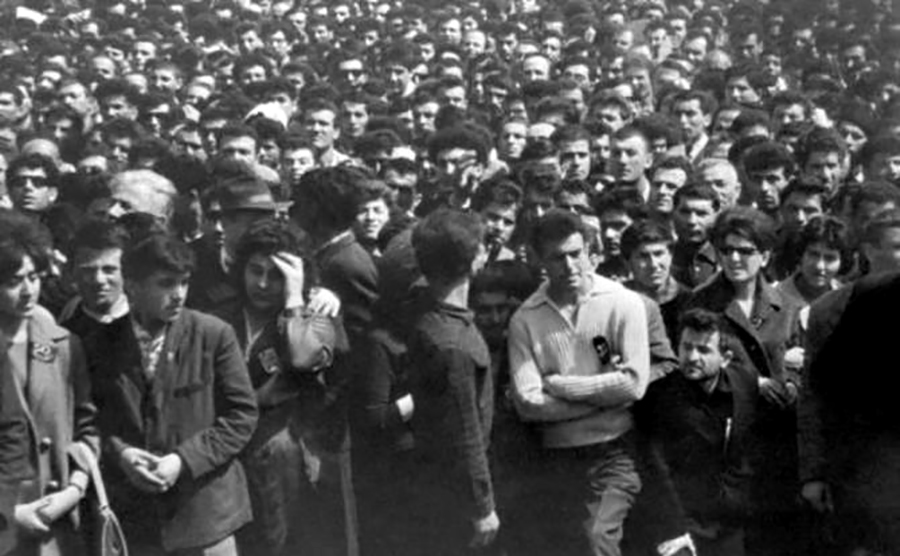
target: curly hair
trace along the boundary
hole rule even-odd
[[[261,220],[252,225],[241,237],[235,251],[235,261],[231,268],[231,280],[241,294],[245,296],[244,271],[246,266],[250,259],[255,255],[271,256],[280,252],[284,252],[299,256],[304,260],[304,287],[307,292],[317,281],[317,270],[312,260],[306,238],[300,229],[291,223],[271,217]]]

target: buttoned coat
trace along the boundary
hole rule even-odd
[[[78,544],[72,534],[79,518],[76,510],[57,521],[52,528],[52,538],[39,543],[22,539],[13,526],[13,508],[17,504],[30,502],[66,487],[73,467],[80,467],[70,459],[69,450],[75,442],[82,442],[97,454],[99,445],[95,422],[96,410],[91,400],[90,387],[80,340],[58,325],[47,310],[39,306],[28,323],[27,372],[16,372],[17,363],[4,352],[0,358],[0,510],[5,526],[0,532],[0,552],[18,554],[77,554]],[[27,384],[21,384],[19,380],[20,375],[27,376]]]
[[[237,456],[252,437],[258,418],[257,404],[246,366],[233,330],[229,325],[212,316],[186,309],[168,327],[161,355],[152,379],[145,376],[139,348],[130,319],[120,319],[89,339],[90,367],[99,414],[99,425],[103,443],[107,485],[113,506],[127,533],[143,539],[158,538],[166,551],[207,546],[230,535],[252,519],[245,474]],[[179,454],[184,464],[181,475],[172,490],[160,495],[143,493],[129,483],[121,469],[119,454],[131,445],[158,455]]]

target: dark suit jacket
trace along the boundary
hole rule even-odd
[[[96,410],[91,400],[90,385],[80,340],[56,324],[49,312],[39,306],[28,325],[28,384],[18,384],[14,366],[23,363],[14,361],[5,353],[0,354],[0,513],[9,526],[0,530],[0,551],[6,554],[6,548],[17,540],[12,511],[15,504],[30,502],[67,485],[73,464],[68,452],[73,443],[82,442],[95,452],[99,452],[99,441],[95,424]]]
[[[144,377],[140,350],[129,319],[120,319],[90,339],[91,371],[103,443],[108,486],[114,507],[126,529],[150,542],[160,533],[163,548],[168,551],[207,545],[224,538],[252,519],[244,472],[236,457],[250,439],[257,422],[257,405],[244,360],[232,328],[217,318],[187,309],[168,328],[164,346],[154,377],[149,381]],[[118,456],[127,446],[135,446],[159,455],[177,453],[185,463],[182,474],[172,491],[161,495],[144,494],[131,486],[120,469]]]
[[[366,334],[372,323],[372,309],[378,295],[378,272],[370,254],[360,245],[352,234],[347,234],[318,251],[314,257],[320,271],[320,278],[323,286],[335,292],[341,301],[345,326],[353,348],[353,341],[359,339]]]

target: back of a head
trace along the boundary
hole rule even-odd
[[[484,230],[480,219],[477,215],[449,209],[439,209],[420,221],[413,230],[412,242],[419,268],[428,281],[433,284],[451,284],[467,277],[472,273],[472,266],[482,249]]]

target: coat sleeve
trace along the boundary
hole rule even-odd
[[[73,411],[74,421],[73,440],[85,444],[98,456],[100,452],[100,440],[97,422],[97,409],[93,401],[91,386],[85,355],[80,339],[73,335],[70,339],[70,353],[71,376],[74,400]]]
[[[218,337],[214,342],[213,364],[216,416],[212,425],[189,438],[178,446],[175,451],[182,459],[193,478],[197,479],[223,465],[236,456],[249,441],[255,429],[258,417],[255,393],[234,332],[230,326],[223,326],[218,329]]]

